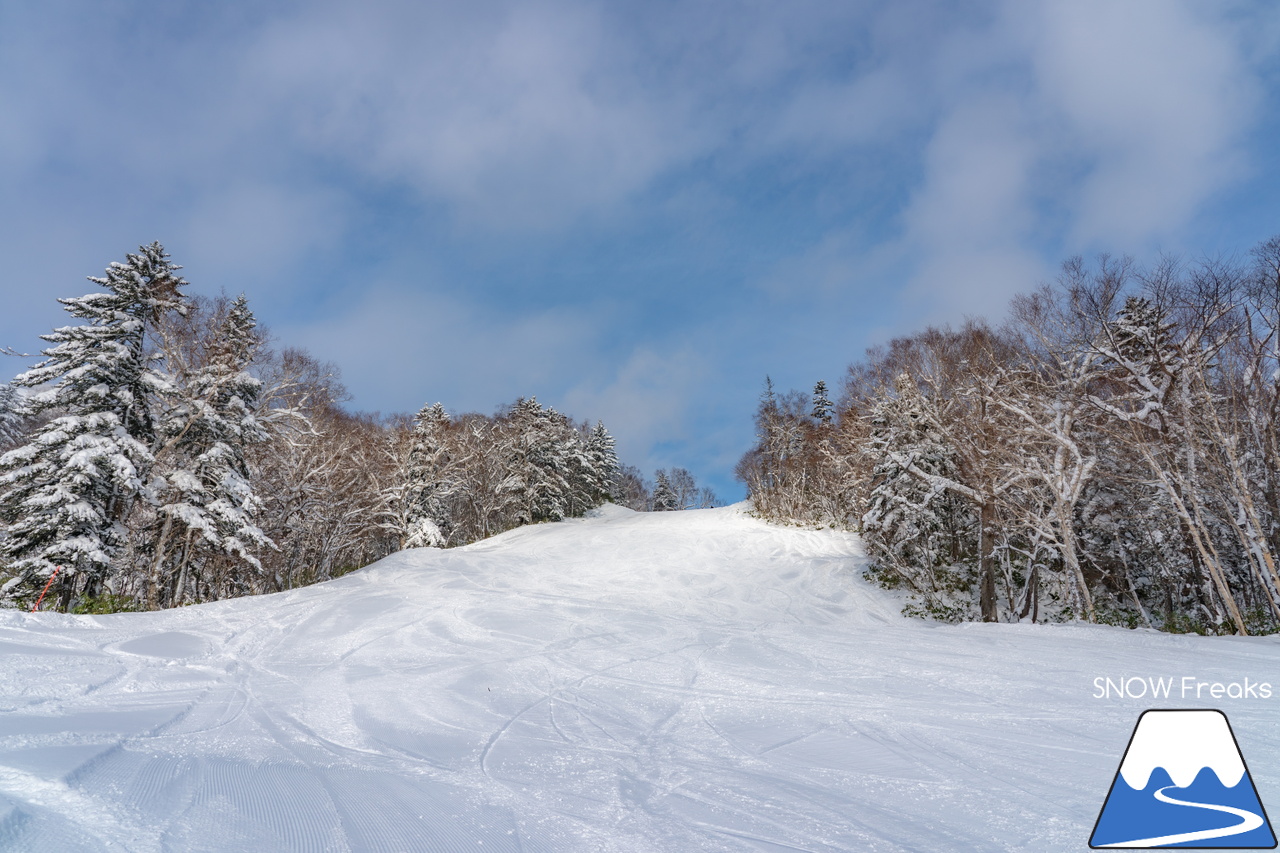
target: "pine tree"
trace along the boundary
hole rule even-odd
[[[447,500],[454,487],[447,477],[446,470],[449,463],[449,453],[444,440],[450,419],[442,405],[438,402],[433,405],[423,407],[414,418],[414,442],[410,452],[406,476],[408,483],[406,498],[408,505],[409,528],[405,547],[442,547],[446,542],[452,529]]]
[[[517,523],[532,523],[562,520],[570,511],[569,457],[572,451],[572,437],[566,435],[564,419],[552,409],[543,409],[534,397],[518,400],[512,410],[511,417],[515,432],[511,461],[511,476],[507,487],[522,495],[523,506]]]
[[[676,493],[672,486],[665,469],[659,469],[656,473],[652,500],[653,504],[653,511],[674,511],[680,509]]]
[[[1121,368],[1121,380],[1129,390],[1123,397],[1130,407],[1125,419],[1141,423],[1158,431],[1165,431],[1171,397],[1185,367],[1185,360],[1171,338],[1172,325],[1161,310],[1146,297],[1129,296],[1108,329],[1108,345],[1102,345],[1102,354]]]
[[[821,424],[830,424],[832,419],[832,412],[834,405],[828,396],[827,386],[824,381],[818,380],[813,390],[813,404],[812,417]]]
[[[954,452],[923,414],[924,401],[911,378],[905,374],[898,376],[895,395],[882,398],[872,410],[870,451],[877,458],[867,512],[862,517],[862,528],[869,555],[876,559],[878,579],[890,586],[904,583],[922,598],[926,611],[939,615],[953,615],[956,603],[945,599],[947,590],[957,585],[951,568],[972,556],[975,522],[971,508],[947,487],[959,475]]]
[[[610,501],[618,501],[618,477],[620,469],[614,439],[602,423],[598,421],[586,442],[586,453],[591,478],[589,485],[592,507]]]
[[[255,415],[263,385],[246,371],[258,346],[255,320],[243,294],[234,301],[208,343],[204,363],[167,395],[174,401],[161,420],[163,485],[158,496],[160,527],[156,542],[148,600],[152,607],[183,602],[189,571],[196,554],[204,552],[224,557],[240,568],[221,580],[243,588],[246,579],[234,576],[245,567],[256,573],[262,566],[255,553],[273,544],[254,521],[262,506],[251,485],[245,449],[267,438]],[[166,571],[166,561],[176,562],[176,573]],[[174,539],[181,545],[170,553]]]
[[[181,308],[183,279],[157,242],[109,267],[104,278],[89,278],[107,291],[59,301],[71,315],[86,322],[82,325],[63,327],[41,337],[54,346],[43,351],[45,360],[13,381],[22,387],[50,386],[28,397],[29,412],[55,416],[22,446],[0,457],[0,518],[9,526],[2,551],[15,575],[2,590],[10,598],[34,592],[59,566],[58,602],[65,610],[75,592],[97,596],[125,539],[123,521],[146,487],[156,435],[152,412],[156,395],[171,388],[169,380],[154,369],[147,347],[150,332],[165,312]]]
[[[0,387],[0,449],[5,449],[18,442],[23,434],[25,425],[24,402],[15,388],[10,383],[2,383]]]

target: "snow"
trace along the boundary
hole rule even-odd
[[[1095,677],[1195,677],[1201,681],[1273,680],[1278,642],[1270,638],[1201,638],[1085,626],[941,625],[903,619],[899,600],[862,582],[860,543],[851,535],[768,526],[737,508],[645,514],[609,507],[586,519],[525,527],[465,548],[408,550],[333,582],[280,594],[153,613],[89,617],[0,611],[0,850],[9,851],[589,851],[1082,851],[1139,714],[1150,706],[1225,708],[1264,802],[1280,803],[1280,732],[1272,699],[1095,699]]]

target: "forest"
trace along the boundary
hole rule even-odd
[[[1280,241],[1280,236],[1258,245],[1245,260],[1159,261],[1147,268],[1127,258],[1070,259],[1055,280],[1014,298],[1002,324],[972,318],[959,327],[928,328],[871,349],[848,369],[836,403],[821,381],[811,394],[779,393],[768,382],[755,416],[758,441],[736,467],[757,512],[768,520],[860,530],[876,583],[905,592],[905,613],[953,621],[1086,621],[1180,632],[1257,634],[1280,628]]]
[[[440,403],[424,406],[415,416],[352,413],[336,369],[299,349],[274,349],[243,297],[210,299],[189,296],[179,268],[159,244],[151,244],[91,280],[100,291],[58,301],[79,323],[45,333],[44,360],[0,389],[0,605],[79,612],[155,609],[288,589],[332,578],[406,547],[448,547],[466,544],[518,526],[579,516],[609,500],[639,510],[677,510],[716,503],[686,469],[658,470],[653,484],[617,458],[613,438],[603,424],[579,423],[528,396],[489,414],[450,415]]]
[[[1146,268],[1127,258],[1070,259],[1055,280],[1014,298],[1002,324],[972,317],[959,327],[931,327],[871,349],[849,368],[836,395],[820,381],[810,394],[765,387],[755,417],[757,440],[735,469],[756,514],[771,521],[858,531],[865,545],[871,581],[903,592],[905,614],[952,621],[1086,621],[1180,632],[1258,634],[1280,630],[1280,244],[1280,236],[1257,246],[1245,260],[1160,261]],[[653,482],[620,461],[606,426],[578,421],[525,396],[491,414],[450,414],[440,402],[390,417],[349,411],[337,370],[299,349],[274,348],[244,297],[194,298],[163,247],[152,243],[91,280],[100,291],[59,301],[79,323],[47,332],[43,360],[0,388],[0,603],[83,612],[162,608],[293,588],[339,576],[406,547],[456,547],[523,525],[579,516],[608,501],[643,511],[680,510],[719,502],[683,468],[657,471]]]

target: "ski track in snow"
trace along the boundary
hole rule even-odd
[[[1182,637],[1086,626],[940,625],[902,619],[899,600],[861,581],[861,548],[853,535],[768,526],[734,508],[644,515],[609,507],[588,519],[522,528],[463,549],[406,551],[337,581],[291,592],[156,613],[92,617],[0,611],[0,851],[75,853],[82,851],[604,851],[1048,851],[1084,849],[1137,715],[1148,707],[1183,703],[1093,699],[1095,676],[1195,675],[1202,680],[1279,680],[1276,640]],[[1275,789],[1280,736],[1271,699],[1226,704],[1264,803]]]

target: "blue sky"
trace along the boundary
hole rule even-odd
[[[1271,3],[1103,2],[475,2],[24,2],[0,0],[0,247],[4,251],[0,345],[33,352],[39,334],[66,321],[55,299],[91,290],[84,280],[144,242],[162,241],[198,293],[243,292],[281,345],[298,345],[337,365],[360,411],[410,411],[437,399],[452,411],[486,411],[530,393],[578,418],[604,419],[627,461],[647,469],[682,465],[729,499],[742,496],[731,467],[752,442],[751,418],[766,372],[782,388],[838,384],[848,363],[894,335],[976,314],[999,318],[1010,295],[1051,277],[1069,254],[1233,255],[1280,231],[1280,14]]]

